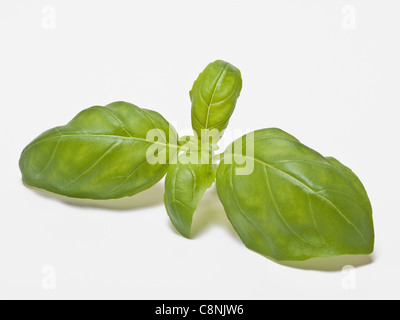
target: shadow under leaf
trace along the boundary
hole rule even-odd
[[[92,208],[98,208],[108,210],[113,210],[128,211],[136,209],[158,206],[163,203],[164,186],[164,182],[160,182],[150,188],[134,196],[117,199],[98,200],[86,199],[72,198],[60,195],[26,185],[29,189],[33,190],[41,196],[50,199],[54,199],[73,206]],[[214,184],[211,188],[206,191],[193,216],[192,231],[192,238],[197,237],[212,226],[219,226],[226,230],[228,235],[237,242],[242,242],[226,216],[224,209],[220,201]],[[279,261],[275,260],[270,257],[265,258],[283,266],[305,270],[314,270],[331,272],[334,271],[341,271],[344,266],[349,265],[356,267],[360,267],[372,263],[375,259],[375,254],[370,255],[343,255],[328,257],[319,257],[313,258],[303,261]],[[170,222],[170,228],[179,234],[174,228]]]
[[[215,183],[211,188],[207,190],[199,204],[195,212],[193,217],[192,230],[192,238],[196,237],[212,226],[217,226],[221,227],[227,231],[229,235],[237,241],[241,242],[236,232],[229,221],[225,213],[223,206],[218,197],[215,185]]]
[[[349,265],[353,267],[359,267],[367,265],[371,263],[375,260],[374,254],[370,255],[341,255],[329,257],[317,257],[313,258],[303,261],[279,261],[269,258],[273,261],[281,265],[293,268],[307,270],[328,271],[342,271],[343,267]]]
[[[129,197],[125,197],[117,199],[109,199],[103,200],[87,199],[73,198],[49,192],[45,190],[36,188],[26,185],[25,186],[33,190],[39,195],[49,199],[54,199],[69,205],[74,206],[92,208],[97,208],[111,210],[127,211],[137,209],[158,206],[163,203],[164,184],[161,181],[150,188],[138,194]]]

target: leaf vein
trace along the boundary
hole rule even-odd
[[[49,168],[50,164],[53,160],[61,140],[61,137],[57,142],[55,147],[54,148],[51,156],[48,161],[46,165],[43,169],[38,175],[38,177],[42,176],[47,169]]]
[[[329,204],[347,223],[351,225],[354,229],[360,236],[363,240],[365,242],[367,241],[366,240],[364,236],[356,226],[345,216],[341,210],[340,210],[327,198],[311,188],[304,183],[288,173],[283,170],[277,168],[261,160],[249,156],[239,155],[249,159],[257,162],[264,166],[266,166],[279,172],[301,186],[309,192],[313,193],[314,194],[318,197],[319,197]]]
[[[281,210],[278,205],[274,195],[272,191],[271,185],[269,179],[267,169],[264,165],[264,169],[267,180],[267,182],[270,194],[274,205],[277,211],[279,217],[280,217],[284,224],[290,232],[291,232],[297,237],[304,242],[308,244],[311,244],[304,239],[291,228],[286,220],[283,215]]]
[[[119,120],[111,111],[107,111],[104,107],[97,106],[97,108],[101,110],[111,119],[122,129],[127,133],[129,137],[133,137],[132,136],[128,131],[122,124]]]
[[[206,120],[205,128],[208,128],[208,124],[210,111],[212,104],[212,102],[214,98],[216,91],[220,84],[220,82],[227,69],[228,65],[226,65],[220,74],[216,82],[216,84],[213,90],[213,92],[209,103],[208,106]]]
[[[268,245],[272,245],[270,241],[266,236],[263,230],[255,223],[248,217],[246,215],[240,205],[236,191],[233,184],[233,175],[234,177],[233,170],[233,165],[232,167],[232,171],[230,175],[230,186],[232,190],[232,195],[233,193],[235,203],[244,219],[250,223],[255,229],[259,231],[262,236],[267,240]],[[245,229],[241,228],[242,232],[251,240],[251,238]],[[277,248],[272,242],[273,248],[277,251],[284,252]],[[239,228],[239,225],[236,225],[237,228]]]
[[[57,139],[63,137],[69,137],[88,138],[95,137],[106,138],[110,138],[114,139],[116,138],[130,141],[129,140],[147,143],[160,145],[168,147],[173,147],[179,149],[179,146],[175,144],[159,142],[160,141],[150,141],[146,139],[142,138],[134,137],[119,136],[115,135],[93,134],[83,133],[80,133],[76,134],[61,134],[61,136],[55,136],[44,139],[42,139],[31,145],[23,151],[25,152],[29,151],[32,148],[39,144],[53,139]]]
[[[91,171],[103,158],[105,158],[120,141],[117,140],[104,152],[103,153],[97,160],[93,162],[91,166],[87,167],[89,168],[87,169],[78,176],[71,181],[67,184],[62,187],[64,188],[68,187],[72,184],[76,182],[80,179],[85,175]]]

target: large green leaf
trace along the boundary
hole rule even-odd
[[[192,105],[191,114],[192,126],[198,137],[200,138],[202,134],[202,130],[213,130],[217,132],[215,139],[219,139],[223,131],[227,126],[230,118],[233,112],[242,87],[242,80],[240,71],[235,67],[227,62],[218,59],[217,61],[210,63],[198,77],[194,84],[190,94]]]
[[[279,129],[264,129],[252,133],[252,138],[247,141],[244,136],[228,147],[219,166],[216,179],[218,195],[223,204],[228,217],[240,237],[247,247],[255,251],[278,260],[303,260],[313,257],[329,256],[345,254],[367,254],[373,252],[374,234],[371,206],[363,185],[354,173],[334,158],[326,158],[301,143],[295,138]],[[237,169],[243,166],[229,161],[232,156],[254,163],[254,169],[248,174],[237,175]],[[234,147],[246,142],[245,152],[236,151]]]
[[[152,186],[164,176],[167,170],[167,162],[170,154],[176,153],[177,147],[177,133],[164,118],[156,112],[140,108],[132,104],[124,102],[116,102],[103,107],[95,106],[84,110],[66,125],[48,130],[35,139],[23,150],[20,160],[20,164],[23,180],[26,184],[70,197],[100,199],[118,198],[135,194]],[[154,141],[146,137],[149,130],[155,131],[158,140]]]
[[[215,170],[212,163],[207,164],[203,164],[199,161],[196,163],[181,163],[179,160],[178,163],[170,165],[165,181],[165,186],[164,203],[170,219],[176,230],[184,236],[190,239],[191,228],[193,215],[206,190],[212,185],[215,180]],[[192,159],[198,157],[195,153]]]

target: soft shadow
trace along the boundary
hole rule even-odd
[[[140,193],[130,197],[126,197],[118,199],[97,200],[73,198],[49,192],[42,189],[34,188],[24,184],[27,187],[43,197],[50,199],[54,199],[73,206],[105,209],[110,210],[119,210],[124,211],[157,206],[163,203],[164,186],[162,182],[160,182],[150,188]]]
[[[192,239],[200,235],[210,228],[216,225],[226,230],[232,239],[242,243],[239,237],[227,217],[222,204],[220,201],[214,184],[205,194],[199,204],[193,217],[192,230]],[[313,270],[329,272],[341,271],[345,265],[350,265],[354,267],[361,267],[372,263],[376,258],[375,253],[368,255],[344,255],[329,257],[319,257],[313,258],[303,261],[278,261],[266,256],[266,258],[274,262],[287,267],[305,270]]]
[[[82,207],[118,210],[125,211],[143,208],[158,206],[163,203],[164,183],[160,182],[152,187],[136,195],[119,199],[97,200],[72,198],[56,194],[43,190],[24,185],[39,195],[46,198],[60,201],[69,205]],[[228,235],[237,242],[242,242],[226,216],[223,206],[218,197],[215,184],[211,188],[207,190],[194,213],[192,227],[191,238],[197,237],[210,228],[216,226],[226,230]],[[376,260],[376,253],[369,255],[344,255],[329,257],[322,257],[314,258],[304,261],[278,261],[266,256],[266,258],[276,263],[287,267],[305,270],[314,270],[331,272],[336,271],[341,271],[344,266],[349,265],[356,267],[360,267],[370,264]],[[179,234],[171,224],[169,222],[170,229]]]
[[[220,201],[214,184],[211,188],[207,190],[199,204],[193,217],[192,230],[191,234],[192,238],[196,237],[200,235],[208,229],[215,226],[220,227],[226,230],[228,234],[232,236],[236,240],[240,242],[240,240],[234,229],[228,219],[226,215],[223,207]]]
[[[329,257],[322,257],[312,258],[308,260],[304,261],[277,261],[270,258],[270,259],[279,264],[289,267],[299,269],[307,270],[330,271],[341,271],[345,265],[349,265],[353,267],[359,267],[367,265],[372,263],[376,258],[374,253],[370,255],[344,255]]]

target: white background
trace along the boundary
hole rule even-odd
[[[194,1],[105,1],[8,0],[0,2],[0,95],[1,121],[0,289],[0,298],[77,299],[344,299],[400,298],[399,255],[399,124],[400,94],[399,1],[293,1],[210,0]],[[190,133],[190,102],[188,93],[199,72],[209,63],[217,59],[229,61],[242,71],[243,89],[226,134],[229,140],[251,130],[269,127],[278,127],[296,136],[300,141],[326,155],[332,155],[354,170],[364,184],[373,206],[376,237],[375,253],[369,256],[316,259],[302,263],[280,264],[246,249],[229,224],[213,188],[207,193],[195,215],[192,240],[188,240],[177,234],[170,223],[162,202],[163,182],[142,194],[117,201],[93,202],[67,202],[32,190],[22,185],[18,162],[21,151],[32,139],[49,128],[64,124],[84,108],[124,100],[159,112],[177,127],[181,135]],[[356,268],[342,272],[343,265],[351,265]]]

